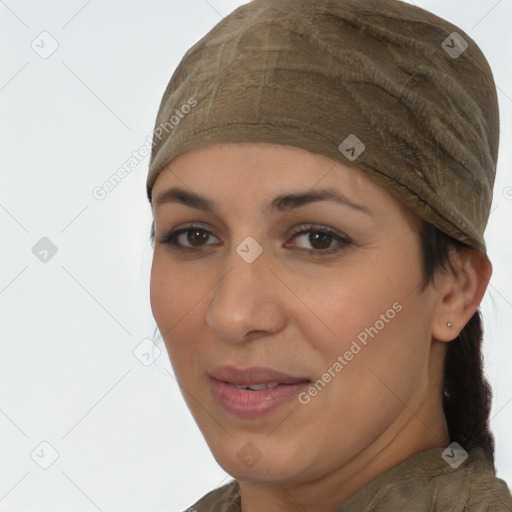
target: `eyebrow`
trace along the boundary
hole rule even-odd
[[[271,202],[264,206],[262,213],[266,215],[289,211],[315,202],[324,201],[330,201],[371,215],[372,213],[367,207],[353,202],[339,192],[331,188],[326,188],[302,192],[295,192],[289,193],[275,197]],[[210,199],[178,187],[173,187],[159,194],[154,201],[155,207],[170,203],[176,203],[180,204],[210,213],[217,214],[217,207],[214,202]]]

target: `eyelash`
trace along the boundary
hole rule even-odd
[[[352,244],[351,240],[332,230],[316,225],[305,225],[298,226],[296,233],[293,233],[293,237],[312,232],[327,234],[333,237],[334,240],[341,244],[341,246],[325,250],[317,249],[300,249],[311,255],[316,256],[322,256],[340,252],[348,246]],[[198,230],[214,236],[211,232],[200,226],[192,225],[177,230],[171,231],[163,235],[158,243],[170,245],[175,251],[192,253],[191,252],[199,252],[202,248],[195,248],[183,246],[178,243],[177,239],[180,235],[194,230]]]

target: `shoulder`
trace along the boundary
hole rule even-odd
[[[487,457],[482,448],[474,448],[470,453],[468,459],[459,467],[455,469],[447,465],[443,469],[433,470],[428,486],[432,491],[434,510],[441,512],[512,512],[512,497],[506,482],[496,477],[494,465]]]
[[[483,450],[479,448],[474,455],[472,463],[468,468],[467,475],[468,498],[465,510],[473,512],[512,512],[512,497],[509,489],[506,483],[502,480],[496,477],[493,464],[485,457]]]
[[[401,510],[413,512],[512,512],[512,497],[505,482],[496,477],[493,463],[487,457],[482,448],[473,448],[462,463],[449,463],[451,457],[441,448],[437,448],[418,453],[382,474],[361,489],[339,507],[335,512],[387,512]]]
[[[208,493],[184,512],[241,512],[240,495],[240,491],[238,481],[234,480],[227,484]]]
[[[439,512],[512,512],[512,497],[507,484],[496,476],[493,464],[486,457],[482,449],[476,448],[471,451],[467,460],[457,468],[450,467],[441,457],[442,450],[435,449],[418,454],[377,478],[340,507],[336,512],[355,511],[382,511],[395,510],[397,506],[406,504],[410,511],[429,510]],[[239,481],[234,480],[208,493],[184,512],[241,512]]]

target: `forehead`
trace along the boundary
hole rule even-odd
[[[333,160],[323,155],[292,146],[264,143],[225,143],[201,147],[180,154],[168,162],[155,181],[153,192],[180,178],[198,184],[209,180],[212,187],[221,183],[224,187],[241,180],[246,187],[254,185],[255,189],[262,190],[262,185],[272,183],[277,187],[282,180],[305,186],[313,187],[319,179],[325,184],[334,185],[342,183],[355,188],[375,187],[374,183],[360,170]]]
[[[152,195],[154,204],[169,187],[179,186],[199,195],[212,198],[221,203],[237,201],[241,203],[268,202],[276,196],[290,191],[303,192],[328,188],[336,191],[349,200],[378,209],[383,208],[397,208],[410,222],[418,224],[419,218],[414,214],[385,187],[375,181],[360,169],[331,159],[326,156],[295,147],[278,144],[258,143],[225,143],[201,147],[181,154],[168,163],[158,176],[153,187]]]

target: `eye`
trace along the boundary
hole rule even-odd
[[[297,228],[300,231],[295,231],[292,238],[297,238],[304,237],[307,242],[313,247],[313,249],[303,248],[309,255],[320,256],[334,253],[340,251],[352,243],[350,239],[344,235],[323,226],[307,225],[302,225]],[[199,226],[190,225],[184,228],[166,233],[159,241],[159,243],[170,245],[175,251],[190,252],[197,252],[203,247],[209,245],[205,243],[212,236],[218,240],[210,231]],[[331,247],[332,241],[337,242],[337,246]],[[294,247],[297,245],[293,244],[290,246]],[[290,247],[289,243],[286,247]]]
[[[304,237],[307,243],[311,245],[314,249],[305,249],[310,255],[319,256],[335,253],[340,251],[352,243],[350,239],[344,235],[323,226],[307,225],[298,226],[299,231],[295,233],[293,238],[297,238]],[[331,247],[333,241],[337,242],[338,246]]]
[[[207,230],[198,226],[191,225],[185,228],[168,232],[160,239],[160,243],[170,245],[173,249],[181,251],[195,251],[196,249],[204,246],[203,242],[207,240],[210,236],[214,236]],[[187,242],[191,245],[183,245],[183,242]]]

